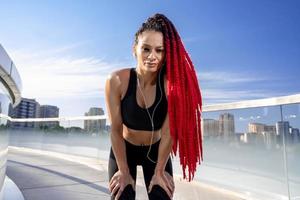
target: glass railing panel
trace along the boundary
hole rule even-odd
[[[284,165],[283,141],[276,128],[280,123],[281,115],[279,106],[268,106],[270,107],[250,108],[211,112],[204,112],[203,115],[204,149],[204,165],[199,168],[196,179],[200,181],[204,179],[217,185],[224,185],[233,190],[237,190],[253,197],[257,196],[263,199],[281,199],[287,196],[286,173]]]
[[[108,152],[107,154],[109,148],[108,133],[105,129],[105,121],[103,124],[103,120],[75,120],[69,121],[68,133],[69,137],[69,151],[73,153],[73,154],[91,157],[102,159],[108,159]]]
[[[227,188],[234,191],[243,192],[251,197],[260,197],[260,199],[287,199],[290,189],[290,195],[296,199],[299,195],[299,172],[297,167],[299,160],[297,152],[300,138],[298,129],[299,121],[299,104],[293,104],[281,106],[271,106],[255,108],[235,109],[225,111],[203,112],[204,154],[204,162],[198,169],[195,180],[206,182]],[[107,160],[110,147],[109,132],[106,126],[106,122],[96,119],[91,119],[87,120],[81,119],[66,119],[62,118],[60,121],[48,122],[11,122],[10,143],[13,146],[22,146],[32,148],[59,152],[88,157],[99,158],[103,160]],[[181,170],[178,157],[173,159],[175,173],[181,174]],[[283,111],[281,116],[281,107]]]
[[[69,122],[65,123],[65,119],[60,121],[51,121],[37,122],[40,136],[42,139],[43,145],[41,148],[42,150],[53,151],[63,153],[68,153],[68,147],[69,143],[68,138],[68,131],[66,126],[66,128],[60,124],[69,124],[67,123]]]
[[[229,105],[217,105],[212,109],[207,107],[202,116],[202,122],[204,138],[204,161],[197,171],[194,180],[214,186],[244,194],[245,199],[273,199],[299,199],[300,183],[299,157],[300,147],[299,122],[300,107],[297,95],[292,96],[252,102],[241,102],[238,107],[233,103]],[[106,121],[100,120],[98,115],[96,118],[77,117],[71,118],[60,118],[60,121],[49,122],[9,122],[10,145],[14,146],[45,150],[96,158],[107,161],[110,147],[109,131],[106,125]],[[173,159],[174,174],[182,174],[178,156]],[[1,118],[0,125],[5,122]],[[218,106],[228,110],[223,111]],[[209,109],[219,111],[208,111]]]
[[[10,132],[10,145],[14,146],[31,148],[75,155],[85,156],[107,160],[110,147],[109,133],[103,120],[85,120],[81,119],[63,120],[58,121],[29,122],[13,122]],[[25,126],[33,126],[35,128],[29,128]]]
[[[300,126],[300,104],[292,104],[290,105],[286,105],[282,106],[282,113],[284,124],[286,128],[284,130],[286,145],[286,151],[287,165],[289,185],[290,199],[300,199],[300,136],[299,132]]]
[[[38,149],[43,149],[43,131],[38,128],[34,127],[34,122],[11,122],[10,120],[9,125],[9,145],[11,146],[22,147]]]
[[[260,199],[281,199],[287,196],[287,188],[284,164],[283,141],[276,130],[276,127],[281,118],[279,105],[270,107],[257,108],[210,112],[203,112],[203,119],[204,141],[204,163],[199,167],[195,177],[195,180],[212,184],[212,185],[247,194],[251,197],[263,197]],[[100,120],[63,120],[52,122],[13,122],[12,127],[16,126],[19,127],[10,129],[10,145],[14,146],[31,148],[64,153],[74,155],[97,158],[107,161],[110,147],[109,132],[106,127],[97,124],[101,124]],[[182,174],[178,157],[173,159],[174,171],[177,174]]]

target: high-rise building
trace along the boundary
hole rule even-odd
[[[202,124],[203,135],[206,136],[218,136],[219,134],[219,122],[218,120],[210,119],[203,119]]]
[[[299,129],[297,128],[291,128],[290,134],[291,132],[292,135],[296,135],[298,138],[300,136]]]
[[[283,138],[287,144],[288,143],[292,142],[293,139],[291,134],[290,133],[290,125],[288,121],[280,121],[276,123],[276,133],[280,142],[283,142]]]
[[[276,132],[276,126],[272,125],[267,125],[264,127],[264,131],[267,132],[275,134]]]
[[[267,146],[265,147],[270,148],[275,145],[276,139],[276,127],[271,125],[268,125],[260,123],[249,123],[248,126],[248,134],[250,143],[251,142],[255,142],[257,144],[261,142],[262,142]],[[250,141],[251,140],[252,138],[252,141]]]
[[[22,98],[20,103],[14,108],[10,105],[9,111],[9,115],[13,118],[37,118],[39,115],[40,105],[35,99],[23,98]],[[36,123],[34,122],[11,122],[10,125],[10,127],[15,128],[34,128],[36,127]]]
[[[297,128],[290,127],[290,132],[291,138],[294,143],[298,143],[300,140],[300,136],[299,129]]]
[[[49,105],[41,105],[40,107],[39,118],[55,118],[59,117],[59,108],[57,106]],[[54,121],[50,122],[39,122],[39,125],[44,127],[51,128],[59,126],[59,122],[57,121]]]
[[[280,121],[276,123],[276,134],[278,135],[282,135],[280,136],[284,135],[288,135],[289,134],[289,130],[290,126],[288,121]]]
[[[248,126],[248,133],[252,133],[261,134],[265,131],[265,126],[266,126],[265,124],[257,123],[249,123]]]
[[[101,129],[102,130],[105,130],[106,128],[106,119],[102,119],[98,120],[85,120],[84,123],[84,130],[88,132],[95,133],[99,133]],[[87,113],[85,113],[85,116],[91,116],[104,115],[104,110],[102,108],[92,107],[92,109],[91,107]]]
[[[234,135],[235,131],[234,119],[234,115],[229,113],[224,113],[219,116],[219,131],[220,135],[225,136],[230,136]]]
[[[272,125],[268,125],[260,123],[249,123],[248,126],[248,133],[264,134],[266,133],[275,134],[276,132],[276,127]]]

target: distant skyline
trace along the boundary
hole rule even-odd
[[[60,116],[82,116],[91,107],[101,107],[106,110],[104,100],[104,86],[107,75],[117,69],[127,67],[135,67],[135,61],[132,55],[132,47],[134,35],[141,24],[150,16],[157,12],[165,14],[175,25],[196,67],[202,93],[204,105],[218,103],[273,97],[300,93],[300,54],[300,1],[289,0],[285,1],[264,0],[242,1],[235,0],[223,1],[219,0],[193,1],[98,1],[94,0],[86,1],[57,0],[39,1],[30,0],[26,1],[9,0],[2,0],[0,16],[0,42],[13,60],[19,71],[23,82],[23,89],[22,96],[26,98],[34,98],[41,104],[57,105],[60,109]]]
[[[279,106],[269,106],[267,107],[251,108],[221,111],[211,112],[204,112],[202,116],[204,120],[205,119],[210,119],[219,120],[220,114],[228,113],[234,116],[235,130],[238,133],[244,133],[247,129],[249,123],[261,123],[267,125],[274,125],[278,122],[281,121],[280,108]],[[288,121],[292,127],[300,129],[299,121],[300,105],[298,104],[293,104],[289,105],[282,105],[282,115],[283,121]]]

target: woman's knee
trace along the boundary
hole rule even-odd
[[[148,194],[149,198],[149,200],[168,200],[170,199],[167,193],[162,187],[158,185],[154,185],[152,188],[151,192]]]
[[[135,196],[136,196],[135,190],[133,189],[132,184],[131,186],[130,184],[126,186],[121,194],[119,198],[119,200],[135,200]],[[115,198],[115,195],[112,194],[111,199],[112,200],[116,199]]]

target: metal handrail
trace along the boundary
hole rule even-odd
[[[66,117],[48,118],[12,118],[4,114],[0,114],[0,117],[4,119],[6,119],[12,122],[38,122],[61,121],[68,121],[85,120],[92,120],[107,119],[107,117],[106,115],[88,116],[82,116],[70,117]]]
[[[242,101],[230,103],[207,105],[203,106],[202,111],[203,112],[217,111],[228,110],[239,109],[248,108],[263,107],[272,106],[276,106],[290,104],[295,104],[300,103],[300,94],[297,94],[293,95],[269,98],[254,100]],[[14,122],[33,122],[54,121],[66,121],[87,120],[91,120],[108,119],[107,115],[87,116],[64,117],[50,118],[12,118],[4,114],[0,114],[0,117],[8,120]]]
[[[231,110],[235,109],[252,108],[260,107],[275,106],[290,104],[293,104],[300,103],[300,94],[296,94],[294,95],[275,97],[262,99],[252,100],[242,101],[230,103],[216,104],[203,106],[202,112],[206,112],[214,111]]]

